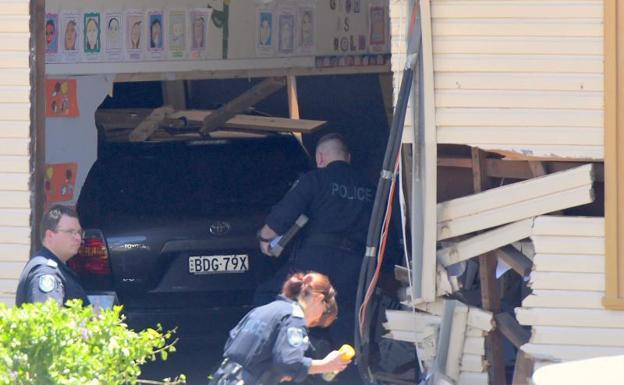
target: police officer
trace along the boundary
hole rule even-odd
[[[76,254],[81,244],[83,232],[80,225],[77,214],[73,209],[60,205],[55,205],[46,212],[42,219],[40,227],[40,235],[43,246],[28,262],[21,273],[16,294],[16,305],[19,306],[24,303],[45,302],[50,297],[62,305],[69,299],[81,299],[84,305],[90,304],[86,293],[80,284],[77,276],[65,263]]]
[[[211,381],[210,385],[273,385],[285,381],[302,382],[308,375],[342,371],[351,361],[342,359],[338,351],[333,351],[322,359],[316,360],[306,357],[305,353],[309,346],[308,327],[327,326],[336,319],[338,309],[335,300],[335,292],[327,277],[319,273],[311,272],[306,274],[296,273],[289,277],[283,284],[282,294],[274,301],[266,305],[251,310],[230,332],[224,351],[224,360]]]
[[[327,275],[339,293],[338,304],[342,310],[341,316],[329,330],[332,345],[340,345],[353,342],[355,319],[355,301],[358,279],[375,192],[373,188],[364,177],[354,170],[350,165],[351,155],[342,137],[336,133],[323,136],[318,142],[315,154],[317,169],[304,174],[282,200],[273,207],[258,235],[262,252],[267,255],[271,255],[269,243],[280,234],[284,234],[302,213],[310,219],[303,229],[293,257],[277,275],[274,281],[269,281],[259,287],[256,297],[256,303],[266,302],[268,296],[276,287],[275,280],[279,282],[290,271],[302,271],[313,270]],[[357,376],[353,374],[354,378],[349,383],[357,382]],[[347,374],[352,374],[355,369],[350,369]]]

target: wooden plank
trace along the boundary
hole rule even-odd
[[[438,262],[446,267],[466,260],[499,248],[530,236],[532,229],[532,218],[524,220],[503,226],[496,229],[485,232],[470,238],[459,242],[452,243],[452,245],[439,250],[436,253]]]
[[[605,273],[573,273],[551,272],[531,272],[529,286],[534,289],[563,290],[596,291],[603,292],[605,288]]]
[[[423,341],[435,339],[437,336],[437,326],[432,326],[430,325],[418,330],[390,330],[385,336],[385,337],[397,340],[415,343],[422,343]]]
[[[30,103],[30,86],[0,86],[0,102],[5,103]]]
[[[183,110],[187,108],[186,97],[186,84],[184,80],[177,80],[173,81],[166,81],[162,82],[163,94],[163,104],[171,106],[176,110]]]
[[[485,360],[483,356],[479,355],[463,355],[461,361],[461,372],[472,372],[481,373],[487,370],[488,367]],[[491,375],[490,378],[491,381]]]
[[[519,324],[517,320],[512,317],[509,313],[501,312],[494,317],[496,322],[496,327],[501,333],[504,336],[517,348],[519,348],[523,345],[529,341],[530,336],[530,332],[526,330]]]
[[[488,385],[488,373],[465,372],[461,372],[458,380],[456,385]]]
[[[0,84],[7,86],[29,86],[30,84],[29,69],[5,69],[0,72]]]
[[[570,144],[559,146],[550,144],[546,145],[532,144],[509,145],[505,144],[492,144],[464,143],[471,146],[480,148],[487,151],[497,153],[511,160],[524,160],[528,159],[537,160],[560,161],[565,160],[575,162],[585,160],[594,162],[603,159],[603,146],[597,146],[593,145],[589,146]]]
[[[29,19],[28,14],[23,15],[19,15],[1,16],[0,23],[0,32],[19,33],[29,33]]]
[[[624,324],[624,312],[599,309],[600,310],[588,309],[553,309],[531,308],[516,308],[516,315],[519,322],[524,325],[551,326],[593,327],[621,329]]]
[[[532,374],[534,369],[534,365],[533,361],[527,354],[520,350],[517,352],[512,383],[514,385],[523,385],[530,384],[531,380],[530,378]]]
[[[466,337],[464,341],[463,353],[466,354],[481,355],[485,355],[485,339],[482,337]]]
[[[436,90],[501,90],[554,91],[603,91],[604,76],[599,73],[572,74],[558,73],[532,73],[514,72],[492,73],[470,72],[438,72],[435,76]]]
[[[531,239],[533,242],[537,254],[577,254],[600,255],[604,255],[605,251],[604,242],[604,238],[600,237],[586,237],[578,236],[568,237],[531,235]]]
[[[423,328],[429,325],[438,325],[441,321],[441,317],[419,312],[414,312],[398,310],[386,310],[386,315],[387,321],[385,324],[387,329],[392,330],[397,330],[412,331],[415,329]]]
[[[25,139],[30,138],[30,122],[26,121],[11,121],[5,122],[0,120],[0,126],[4,128],[0,134],[0,138],[18,138]]]
[[[526,256],[522,253],[512,246],[507,245],[495,251],[496,256],[502,260],[521,276],[526,276],[532,271],[533,267],[533,261]]]
[[[29,51],[29,41],[30,37],[28,33],[0,33],[0,44],[2,47],[3,51],[20,52]]]
[[[549,254],[539,253],[534,256],[533,261],[535,265],[535,270],[541,272],[566,272],[589,273],[604,273],[605,271],[604,255],[596,254],[592,254],[588,255],[584,254]]]
[[[11,244],[17,244],[30,245],[30,235],[31,229],[28,227],[2,226],[0,229],[0,243]]]
[[[285,86],[285,79],[281,77],[268,78],[257,84],[232,100],[228,102],[212,114],[205,117],[201,131],[202,134],[206,134],[216,129],[221,127],[228,121],[236,115],[245,111],[256,104]]]
[[[433,41],[433,46],[435,54],[452,53],[483,54],[503,54],[532,55],[536,54],[563,55],[602,55],[602,37],[538,37],[524,36],[520,37],[478,36],[436,36]]]
[[[531,180],[514,183],[481,192],[476,194],[439,203],[437,207],[438,222],[456,219],[465,216],[470,216],[485,211],[510,205],[522,200],[526,200],[571,189],[582,186],[592,182],[593,170],[593,165],[585,165],[573,169],[559,172]]]
[[[17,209],[30,209],[30,200],[31,194],[29,191],[25,192],[11,191],[0,191],[0,208]]]
[[[437,72],[469,72],[484,73],[509,72],[532,73],[546,73],[550,72],[562,74],[602,74],[603,70],[602,60],[601,56],[545,55],[498,55],[476,54],[437,54],[434,58],[434,67]]]
[[[602,26],[599,19],[567,19],[563,18],[546,20],[531,18],[498,19],[478,18],[461,19],[451,18],[433,20],[433,30],[435,36],[506,36],[529,37],[602,37],[603,33]]]
[[[487,332],[481,329],[470,326],[468,326],[466,332],[466,336],[469,337],[486,337],[484,336],[488,333]]]
[[[0,226],[19,226],[26,227],[30,228],[31,224],[30,219],[31,211],[30,213],[30,208],[16,209],[5,208],[0,210]]]
[[[17,262],[10,262],[0,261],[0,279],[18,279],[27,261]]]
[[[591,145],[603,145],[603,140],[601,133],[602,128],[598,127],[550,127],[528,126],[500,126],[496,127],[488,126],[481,127],[467,126],[445,126],[438,129],[439,142],[452,144],[457,143],[476,143],[482,146],[488,144],[525,145],[536,144],[545,145],[550,144],[560,146],[567,144],[574,145],[578,144]],[[471,101],[467,103],[475,103]]]
[[[437,237],[434,225],[436,221],[436,210],[437,168],[436,164],[437,154],[437,148],[436,129],[437,125],[435,108],[435,88],[434,75],[435,67],[432,43],[431,16],[431,5],[429,0],[421,0],[420,5],[420,12],[422,36],[422,43],[420,59],[422,70],[416,73],[422,73],[422,79],[419,75],[419,85],[422,81],[422,95],[418,95],[422,103],[418,117],[423,123],[424,140],[420,147],[419,152],[423,155],[420,163],[421,187],[414,186],[414,190],[418,190],[422,192],[421,200],[423,209],[422,213],[412,213],[416,215],[423,215],[422,238],[422,264],[420,282],[421,280],[421,296],[425,302],[434,302],[436,294],[437,265],[435,255]]]
[[[535,358],[567,361],[587,359],[596,357],[622,355],[624,354],[624,347],[596,347],[565,345],[541,345],[529,343],[523,346],[522,350]]]
[[[453,311],[452,320],[452,324],[450,329],[450,333],[448,349],[446,355],[446,364],[444,370],[445,375],[446,375],[455,381],[457,381],[459,377],[461,359],[463,355],[463,352],[468,314],[468,307],[458,301]]]
[[[468,324],[470,327],[478,329],[484,331],[490,331],[494,328],[493,316],[492,312],[480,308],[474,307],[470,307],[468,318]]]
[[[599,110],[583,109],[569,110],[563,109],[515,108],[436,108],[436,120],[439,127],[446,126],[534,126],[557,127],[600,127],[603,123],[603,112]]]
[[[4,70],[5,69],[19,69],[28,68],[29,62],[29,51],[21,51],[19,52],[0,52],[0,68]]]
[[[162,107],[156,108],[151,112],[149,116],[139,123],[132,131],[129,135],[129,140],[132,142],[141,142],[146,140],[159,128],[159,124],[164,120],[167,115],[174,112],[173,106],[164,106]]]
[[[522,306],[526,308],[566,308],[589,309],[603,309],[602,298],[604,295],[603,291],[590,291],[568,290],[545,290],[537,289],[532,291],[532,294],[526,297],[522,302]]]
[[[624,329],[600,328],[561,327],[550,326],[533,326],[530,342],[534,344],[561,345],[599,346],[624,347]]]
[[[501,208],[485,211],[451,220],[442,222],[438,222],[438,239],[442,240],[453,237],[515,221],[542,214],[567,208],[578,206],[592,202],[594,199],[594,195],[591,183],[583,186],[569,190],[526,200]],[[536,244],[536,252],[540,250]]]
[[[0,184],[3,190],[14,191],[30,191],[29,181],[30,177],[28,174],[18,173],[0,173]]]
[[[445,1],[432,4],[432,14],[435,19],[442,18],[491,18],[498,19],[502,18],[517,19],[525,18],[538,19],[573,19],[602,18],[602,10],[601,3],[597,2],[567,3],[529,1],[512,1],[500,2],[482,1],[471,1],[467,3],[464,1]]]
[[[604,217],[582,217],[560,216],[554,216],[547,215],[537,217],[534,226],[534,235],[549,235],[572,236],[587,236],[604,237]]]

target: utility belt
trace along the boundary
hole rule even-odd
[[[278,384],[278,381],[272,376],[270,371],[268,371],[258,378],[254,376],[241,365],[236,362],[229,359],[230,358],[225,358],[222,362],[220,366],[215,372],[210,380],[209,385],[273,385]]]
[[[243,367],[239,364],[226,358],[225,358],[218,369],[214,373],[211,380],[210,379],[209,385],[245,385],[245,381],[243,378]]]
[[[335,248],[344,251],[358,254],[364,250],[363,244],[359,243],[340,234],[326,233],[318,233],[316,234],[309,234],[305,236],[300,245],[301,248],[318,246]]]

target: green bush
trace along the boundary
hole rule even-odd
[[[166,360],[168,353],[175,351],[174,344],[169,342],[173,331],[163,332],[160,325],[155,329],[148,329],[138,332],[129,329],[125,323],[120,307],[95,313],[92,307],[82,307],[79,300],[68,301],[67,307],[62,307],[52,300],[48,300],[45,304],[25,304],[20,307],[8,308],[0,303],[0,385],[124,385],[137,383],[141,364],[158,359]],[[185,382],[184,375],[172,380],[166,378],[163,383],[178,384]]]

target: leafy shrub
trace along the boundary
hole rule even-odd
[[[82,307],[80,299],[69,301],[66,307],[61,307],[54,300],[49,300],[45,303],[25,304],[20,307],[8,308],[0,303],[0,385],[118,385],[137,384],[141,365],[147,361],[154,361],[159,357],[165,361],[168,353],[175,351],[174,343],[168,343],[174,331],[163,332],[160,325],[155,329],[148,329],[138,332],[131,330],[123,322],[124,318],[119,307],[94,313],[93,307]],[[185,382],[184,375],[172,380],[166,379],[163,383],[178,384]]]

